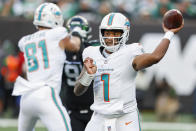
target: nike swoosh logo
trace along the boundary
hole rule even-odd
[[[125,125],[128,125],[133,122],[131,120],[130,122],[126,122]]]

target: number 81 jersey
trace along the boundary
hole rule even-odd
[[[83,55],[83,60],[85,60],[85,58],[89,57],[93,59],[97,67],[97,71],[95,75],[93,86],[94,94],[94,102],[92,106],[91,105],[91,109],[98,113],[105,115],[123,114],[126,113],[130,112],[136,108],[137,108],[135,88],[135,83],[136,71],[133,69],[132,64],[134,57],[143,53],[143,49],[141,45],[137,43],[133,43],[135,44],[126,45],[122,47],[117,51],[111,54],[106,58],[102,55],[102,53],[103,47],[97,46],[99,47],[89,47],[84,50]]]
[[[56,88],[57,88],[57,91],[60,91],[63,66],[66,57],[64,53],[64,50],[60,48],[59,43],[61,39],[62,39],[68,34],[66,29],[63,27],[56,27],[58,28],[51,29],[41,30],[29,35],[25,36],[20,40],[18,45],[21,51],[24,52],[25,63],[27,72],[27,80],[31,82],[44,82],[51,87]]]

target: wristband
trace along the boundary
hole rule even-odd
[[[89,74],[85,71],[81,78],[80,77],[79,82],[84,86],[89,86],[91,83],[94,77],[94,74]]]
[[[174,35],[175,34],[171,31],[167,31],[169,32],[166,32],[163,38],[166,39],[171,40]]]

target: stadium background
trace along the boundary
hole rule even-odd
[[[185,26],[183,30],[178,33],[172,42],[166,56],[161,63],[139,73],[137,80],[137,94],[138,106],[141,113],[142,126],[145,131],[160,131],[158,130],[167,131],[173,130],[188,131],[195,131],[196,129],[195,123],[196,117],[196,44],[195,46],[196,38],[196,5],[194,0],[142,0],[139,2],[135,0],[104,1],[102,0],[51,0],[60,5],[63,11],[65,21],[72,16],[77,14],[82,15],[88,19],[92,28],[93,37],[90,39],[98,39],[99,35],[98,30],[100,19],[106,14],[111,11],[119,11],[125,14],[131,20],[131,30],[129,43],[137,42],[141,42],[146,52],[150,52],[156,45],[164,35],[161,26],[162,15],[161,13],[163,6],[166,11],[172,8],[177,8],[182,11],[185,18]],[[20,97],[12,97],[11,94],[13,87],[13,82],[15,77],[22,72],[20,63],[22,62],[21,55],[18,51],[17,44],[18,40],[23,36],[32,33],[36,30],[32,24],[33,10],[41,3],[45,0],[36,1],[30,0],[0,0],[0,7],[1,14],[0,21],[0,57],[1,61],[0,90],[0,131],[8,130],[9,131],[16,130],[17,122],[18,108]],[[37,130],[45,130],[42,124],[38,122],[37,126]],[[14,73],[10,73],[6,68],[16,70],[21,70]]]

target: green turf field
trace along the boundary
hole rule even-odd
[[[173,121],[158,121],[156,115],[152,112],[145,111],[145,112],[140,113],[141,121],[141,125],[142,131],[196,131],[196,122],[193,118],[192,114],[178,114],[175,120]],[[2,122],[4,122],[4,118],[2,121],[0,119],[0,131],[17,131],[17,119],[14,119],[14,123],[11,119],[11,122],[8,121],[8,127],[7,125],[5,129],[5,126],[1,127]],[[44,127],[39,121],[37,124],[37,129],[36,127],[35,131],[48,131]]]
[[[15,127],[12,127],[8,128],[0,128],[0,131],[17,131],[17,128]],[[47,129],[43,128],[36,128],[35,131],[47,131]]]
[[[0,128],[0,131],[17,131],[17,128],[13,128],[15,127],[11,128]],[[36,128],[36,130],[34,131],[47,131],[47,129],[41,128]],[[145,131],[175,131],[173,130],[142,130]]]
[[[0,128],[0,131],[17,131],[17,128]],[[36,130],[34,131],[48,131],[46,129],[42,128],[36,128]],[[143,130],[146,131],[158,131],[156,130]],[[159,130],[162,131],[164,130]]]
[[[13,128],[15,127],[11,128],[0,128],[0,131],[17,131],[17,128]],[[181,130],[160,130],[154,129],[156,130],[141,130],[144,131],[183,131]],[[36,130],[34,131],[47,131],[47,129],[41,128],[36,128]],[[195,131],[193,130],[185,130],[188,131]]]

